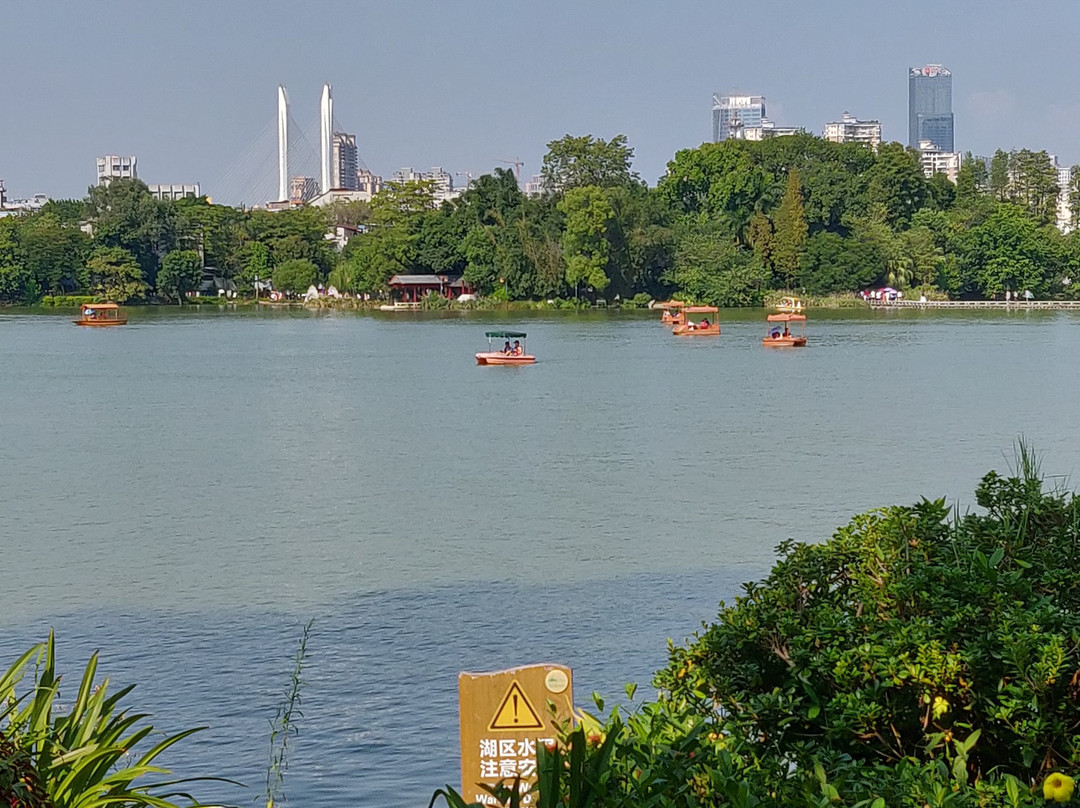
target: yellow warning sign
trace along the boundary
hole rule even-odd
[[[540,729],[544,727],[543,721],[529,702],[516,678],[510,686],[501,704],[488,726],[488,730],[507,730]]]

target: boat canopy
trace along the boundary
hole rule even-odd
[[[688,306],[683,309],[684,313],[718,313],[718,308],[713,306]]]
[[[662,302],[655,305],[655,308],[666,309],[682,308],[686,305],[684,301],[670,300],[671,301]]]
[[[806,316],[802,314],[790,313],[780,313],[778,314],[771,314],[767,316],[767,322],[773,322],[806,321]]]
[[[523,332],[501,331],[491,331],[486,333],[486,337],[490,339],[495,338],[511,339],[516,338],[525,338],[527,335]]]
[[[118,309],[120,308],[118,304],[110,302],[103,303],[86,303],[82,304],[82,308],[86,309],[97,310]]]

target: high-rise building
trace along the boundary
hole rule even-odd
[[[101,185],[118,178],[137,178],[137,161],[135,156],[128,156],[109,155],[97,158],[97,184]]]
[[[713,143],[729,139],[744,139],[745,129],[761,129],[763,120],[766,116],[764,96],[724,96],[713,94]]]
[[[882,128],[880,121],[860,121],[845,110],[840,121],[835,121],[826,123],[823,134],[825,139],[837,143],[862,143],[870,146],[875,149],[880,144]]]
[[[357,180],[358,156],[355,135],[339,132],[333,132],[331,147],[331,188],[336,189],[354,190],[358,189]]]
[[[952,110],[952,73],[942,65],[930,64],[922,67],[909,68],[909,130],[908,147],[918,149],[921,141],[929,141],[944,153],[954,153],[954,118]]]

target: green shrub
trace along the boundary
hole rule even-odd
[[[57,296],[45,296],[41,299],[40,304],[45,307],[69,307],[74,308],[82,306],[83,304],[97,302],[98,297],[90,295],[61,295]]]
[[[805,767],[813,756],[836,755],[864,763],[939,762],[968,741],[966,772],[975,780],[992,771],[1031,782],[1062,766],[1074,772],[1080,765],[1080,535],[1080,498],[1043,490],[1034,458],[1022,446],[1019,474],[1006,478],[989,472],[977,487],[976,500],[986,513],[953,518],[943,499],[861,514],[824,544],[783,543],[777,565],[765,581],[749,585],[732,606],[722,606],[718,621],[687,647],[672,649],[670,664],[657,676],[657,683],[669,696],[693,703],[703,716],[724,715],[732,733],[748,740],[760,755],[770,751]]]
[[[0,797],[17,798],[28,808],[39,805],[57,808],[97,808],[108,805],[156,808],[173,808],[172,798],[181,797],[194,806],[198,802],[176,787],[192,780],[154,781],[169,771],[154,764],[155,759],[177,742],[201,729],[195,728],[161,739],[148,749],[135,750],[154,730],[142,714],[129,714],[118,705],[134,686],[109,694],[107,679],[95,685],[97,654],[90,658],[74,698],[65,699],[66,710],[59,710],[61,677],[56,674],[54,638],[51,631],[47,642],[30,648],[0,678],[0,788],[16,772],[33,771],[24,792],[0,791]],[[20,694],[19,684],[32,671],[32,685]]]
[[[976,500],[982,512],[959,516],[940,499],[858,515],[824,544],[783,543],[778,561],[765,581],[749,584],[732,605],[722,605],[718,620],[687,646],[671,648],[669,665],[657,674],[658,699],[641,703],[623,718],[617,708],[602,720],[584,714],[576,729],[566,728],[556,751],[540,751],[536,805],[599,808],[698,808],[705,806],[792,808],[1019,808],[1046,804],[1042,788],[1053,773],[1076,774],[1080,761],[1080,496],[1045,489],[1033,454],[1021,444],[1016,473],[1006,477],[990,471],[977,486]],[[1072,798],[1069,780],[1056,799]],[[511,792],[495,790],[508,806]]]

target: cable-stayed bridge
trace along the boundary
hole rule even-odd
[[[317,186],[319,193],[329,190],[333,173],[330,164],[332,157],[331,137],[333,133],[351,131],[334,116],[331,89],[328,84],[323,87],[322,103],[314,117],[301,125],[294,116],[284,88],[279,87],[277,115],[269,119],[259,133],[208,189],[216,202],[236,206],[253,207],[289,200],[293,178],[307,178]],[[367,172],[367,166],[357,153],[357,166]]]

